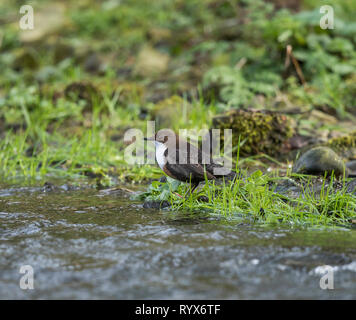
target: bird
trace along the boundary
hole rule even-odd
[[[173,133],[171,133],[167,135],[157,134],[150,138],[145,138],[146,141],[153,141],[155,145],[155,157],[158,164],[161,169],[165,174],[174,179],[182,182],[191,183],[191,187],[186,193],[184,197],[188,196],[189,190],[191,195],[198,186],[200,182],[205,181],[205,178],[209,180],[214,180],[223,176],[232,179],[237,175],[234,172],[230,171],[230,173],[223,175],[214,174],[214,169],[224,167],[221,165],[210,161],[206,164],[203,163],[203,159],[208,159],[212,160],[208,154],[209,159],[203,157],[208,155],[203,152],[201,148],[198,148],[189,143],[178,135]]]

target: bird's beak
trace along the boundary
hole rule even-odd
[[[155,141],[155,137],[153,136],[149,138],[144,138],[145,141]]]

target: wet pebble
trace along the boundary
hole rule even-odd
[[[347,192],[354,193],[356,196],[356,178],[352,180],[350,180],[352,181],[348,183],[347,186]]]
[[[346,163],[346,167],[347,167],[351,175],[355,176],[356,178],[356,160],[351,160],[353,161],[350,161]]]
[[[171,203],[169,201],[165,200],[163,201],[145,201],[143,205],[143,208],[150,209],[161,209],[166,208],[171,206]]]
[[[50,182],[45,182],[42,189],[44,193],[45,192],[50,192],[55,190],[57,188]]]
[[[329,176],[333,171],[336,176],[342,176],[345,169],[347,176],[348,170],[342,160],[334,151],[329,148],[325,147],[317,147],[312,149],[311,149],[302,155],[296,162],[293,168],[294,173],[314,175],[319,175],[324,176],[325,172]]]

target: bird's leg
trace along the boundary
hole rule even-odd
[[[186,198],[190,191],[191,195],[197,187],[198,187],[199,183],[195,183],[191,189],[188,189],[184,196],[181,195],[175,192],[174,193],[174,194],[183,199],[184,198]]]
[[[197,187],[198,187],[199,183],[199,181],[197,184],[196,182],[191,190],[191,192],[192,194]]]
[[[189,188],[184,196],[185,199],[189,193],[192,194],[197,187],[198,187],[199,183],[195,183],[191,188]]]

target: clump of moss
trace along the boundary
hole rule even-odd
[[[356,131],[354,131],[349,134],[338,138],[335,138],[331,139],[325,144],[343,157],[351,160],[352,159],[356,159]]]
[[[273,156],[280,155],[283,150],[287,151],[288,147],[288,139],[292,137],[294,133],[294,131],[292,119],[285,115],[276,112],[265,110],[261,111],[257,110],[244,110],[234,109],[222,115],[217,116],[213,118],[213,128],[222,130],[225,129],[232,129],[232,146],[233,148],[238,145],[239,138],[240,136],[240,154],[246,156],[264,153]],[[223,135],[221,135],[221,145],[223,145]]]

